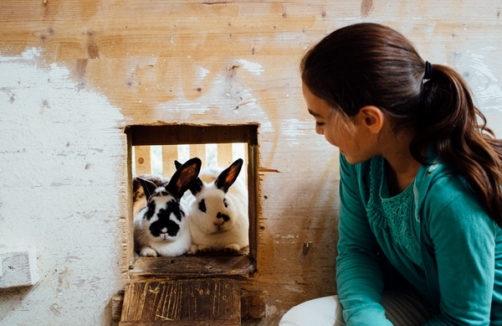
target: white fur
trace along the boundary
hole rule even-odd
[[[172,213],[170,219],[179,225],[180,229],[175,237],[164,234],[159,235],[161,236],[156,237],[152,235],[149,229],[151,224],[158,220],[157,215],[159,208],[164,207],[167,202],[174,198],[170,196],[165,196],[153,198],[156,205],[156,209],[155,213],[149,221],[144,217],[147,211],[147,207],[142,208],[134,218],[134,234],[135,244],[141,256],[146,256],[155,257],[159,255],[161,256],[172,257],[179,256],[185,253],[189,250],[191,244],[191,240],[188,222],[186,216],[182,218],[180,223]],[[182,211],[186,212],[186,208],[183,203],[180,203]]]
[[[180,199],[193,181],[197,179],[200,170],[201,162],[197,157],[189,160],[178,169],[169,181],[163,178],[154,178],[150,176],[143,176],[133,179],[134,202],[133,207],[136,214],[134,218],[134,237],[135,251],[142,256],[162,256],[173,257],[182,255],[190,249],[191,239],[185,204]]]
[[[202,190],[194,195],[186,193],[184,199],[188,201],[188,211],[192,241],[192,245],[188,253],[194,254],[199,251],[216,251],[221,250],[238,251],[249,245],[248,193],[240,177],[232,184],[226,194],[215,186],[214,181],[223,169],[213,169],[202,169],[198,177],[203,181]],[[218,212],[224,213],[230,217],[230,221],[223,223],[219,228],[215,223],[221,223],[222,219],[218,219],[215,217]],[[206,207],[206,214],[199,210],[199,202],[204,198]],[[224,196],[229,207],[224,207],[223,200]]]

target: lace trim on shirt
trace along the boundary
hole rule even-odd
[[[372,162],[369,184],[370,197],[369,198],[368,209],[369,217],[375,221],[382,228],[386,223],[390,230],[390,236],[393,241],[411,253],[417,253],[419,248],[411,228],[411,219],[413,216],[413,204],[414,200],[413,191],[413,183],[409,186],[401,193],[393,197],[389,197],[385,177],[383,162],[383,158],[372,159]]]

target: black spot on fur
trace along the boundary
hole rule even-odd
[[[203,184],[199,177],[198,178],[194,180],[189,187],[189,188],[193,195],[194,195],[201,191],[203,186]]]
[[[167,229],[167,234],[170,236],[176,236],[180,229],[179,225],[174,221],[170,219],[171,214],[174,215],[177,220],[181,222],[181,220],[184,214],[180,209],[179,203],[174,199],[166,203],[166,208],[161,208],[157,214],[157,218],[158,220],[152,223],[149,228],[152,235],[157,236],[161,234],[163,229]]]
[[[151,224],[149,229],[152,235],[157,237],[158,236],[162,233],[162,229],[166,228],[167,230],[167,234],[171,236],[176,236],[179,231],[180,228],[178,224],[171,220],[158,220]]]
[[[169,218],[169,216],[171,213],[175,215],[176,219],[181,222],[182,217],[183,219],[184,213],[185,212],[181,211],[179,202],[178,202],[174,199],[168,202],[167,202],[165,211],[167,212],[167,218]],[[164,208],[159,211],[159,216],[163,210],[164,212]]]
[[[206,212],[206,208],[205,201],[203,198],[199,203],[199,210],[205,213]]]
[[[225,197],[223,200],[223,202],[225,207],[228,207],[228,204]]]
[[[155,206],[155,202],[151,201],[153,202],[148,202],[148,206],[147,204],[148,209],[144,217],[145,218],[148,220],[150,220],[154,214],[155,212],[156,207]]]
[[[228,222],[230,219],[228,215],[220,213],[221,212],[218,212],[217,217],[217,218],[221,218],[226,222]]]

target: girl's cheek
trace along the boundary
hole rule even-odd
[[[337,146],[336,136],[334,135],[332,131],[330,132],[328,132],[323,135],[325,135],[325,139],[331,144],[335,146]]]

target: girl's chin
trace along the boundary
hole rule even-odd
[[[353,157],[342,154],[345,158],[345,159],[348,163],[353,165],[365,162],[367,160],[361,158],[357,159]]]
[[[347,156],[344,152],[340,152],[341,154],[342,155],[343,155],[346,161],[351,164],[356,164],[361,162],[359,162],[354,160],[351,156]]]

